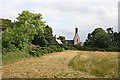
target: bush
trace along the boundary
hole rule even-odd
[[[65,45],[62,47],[66,50],[77,50],[77,48],[73,45]]]
[[[77,45],[73,46],[78,50],[89,51],[99,51],[106,52],[104,51],[113,52],[120,52],[120,49],[115,47],[105,48],[100,48],[88,46],[84,46]]]
[[[62,52],[64,49],[60,47],[56,46],[44,47],[35,46],[31,46],[29,50],[29,54],[33,56],[34,57],[38,57],[45,54],[56,52]]]

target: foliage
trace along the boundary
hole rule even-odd
[[[48,25],[45,27],[44,34],[45,38],[48,43],[47,46],[53,45],[52,42],[53,37],[53,33],[52,28],[51,29]]]
[[[47,25],[48,26],[44,27],[43,31],[44,29],[44,33],[43,34],[39,34],[35,35],[34,40],[31,42],[35,45],[38,45],[42,47],[51,46],[49,45],[54,45],[55,42],[56,44],[55,37],[54,39],[52,28],[51,28]]]
[[[86,45],[88,45],[92,47],[101,48],[109,48],[111,46],[110,43],[110,37],[102,28],[98,28],[96,29],[91,33],[88,35],[88,39],[86,41]]]
[[[120,33],[115,32],[114,33],[113,28],[109,27],[111,28],[107,28],[107,34],[102,28],[98,28],[96,29],[91,33],[89,33],[87,38],[85,42],[84,41],[84,46],[86,46],[86,50],[90,50],[97,51],[95,50],[100,51],[120,51],[120,45],[119,47],[120,43],[120,37],[119,39],[120,35],[119,36]]]
[[[59,36],[58,39],[61,40],[62,43],[65,44],[65,37],[63,36]]]
[[[68,44],[70,45],[63,45],[62,47],[66,50],[77,50],[77,49],[74,45]]]
[[[3,63],[2,61],[3,65],[15,62],[24,58],[37,57],[50,53],[57,52],[61,52],[65,49],[55,46],[45,47],[35,46],[31,46],[30,48],[29,46],[29,51],[27,52],[20,51],[20,50],[8,52],[6,50],[6,54],[4,51],[3,55],[4,54],[2,58],[2,59]]]
[[[112,43],[113,41],[114,43],[114,33],[113,28],[109,27],[111,28],[107,28],[107,32],[109,35]]]
[[[11,22],[11,20],[6,19],[1,19],[3,23],[1,24],[6,27],[6,29],[2,31],[2,52],[4,56],[3,59],[4,63],[8,62],[10,61],[11,63],[14,59],[16,61],[18,59],[24,58],[24,56],[29,55],[29,54],[33,56],[33,57],[38,56],[40,56],[44,54],[55,52],[60,52],[64,50],[64,49],[59,46],[56,41],[56,36],[53,36],[53,33],[52,28],[47,25],[46,27],[44,20],[43,22],[42,20],[42,16],[39,12],[39,14],[35,14],[28,11],[22,11],[16,19],[18,20]],[[32,44],[34,44],[35,45],[31,47]],[[9,60],[11,59],[9,58],[15,58],[13,59]],[[27,53],[28,54],[23,54],[23,53]],[[39,46],[36,46],[37,45]]]
[[[45,54],[56,52],[62,52],[64,49],[57,46],[52,46],[46,47],[32,46],[31,46],[29,50],[29,54],[33,56],[34,57],[38,57]]]
[[[2,47],[10,50],[14,50],[16,48],[14,44],[13,45],[14,39],[15,34],[13,30],[14,29],[8,28],[2,32]]]
[[[4,30],[8,28],[13,28],[13,22],[11,20],[7,19],[0,19],[0,25],[1,23],[0,28],[2,28],[2,30]]]
[[[118,33],[116,32],[112,35],[114,35],[114,44],[118,49],[119,47],[119,52],[120,50],[120,32]]]
[[[26,58],[33,57],[27,53],[24,53],[20,51],[14,51],[6,53],[6,55],[3,55],[2,58],[2,63],[3,65],[15,62],[21,59]]]
[[[28,11],[24,11],[17,17],[17,21],[15,22],[14,23],[14,27],[12,28],[7,28],[7,29],[3,31],[3,38],[2,36],[3,44],[2,43],[4,49],[5,48],[13,51],[13,50],[17,49],[22,50],[27,50],[32,41],[33,40],[35,35],[40,34],[42,35],[44,33],[43,30],[44,32],[43,28],[45,25],[43,21],[42,20],[42,15],[40,14],[35,14]]]

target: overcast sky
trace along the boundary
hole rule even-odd
[[[30,12],[37,13],[41,13],[43,17],[43,19],[49,26],[53,28],[53,31],[54,35],[58,36],[61,35],[66,37],[66,39],[70,39],[72,40],[74,36],[75,27],[78,27],[79,31],[79,35],[82,42],[83,41],[86,39],[88,33],[93,31],[95,28],[100,27],[104,29],[108,28],[109,27],[113,27],[114,29],[114,31],[118,31],[118,1],[120,0],[59,0],[61,1],[55,0],[0,0],[0,18],[7,18],[13,20],[18,16],[18,13],[20,13],[24,10],[29,10]]]

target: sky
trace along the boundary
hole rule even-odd
[[[58,0],[60,1],[56,0],[0,0],[0,18],[7,18],[12,20],[13,21],[15,20],[18,15],[18,13],[20,13],[24,10],[29,10],[30,12],[37,13],[41,13],[43,17],[43,21],[46,21],[46,24],[53,28],[53,34],[57,36],[65,36],[68,41],[68,39],[72,40],[74,36],[76,26],[79,30],[79,33],[80,39],[83,43],[87,37],[88,33],[90,33],[96,28],[100,27],[104,29],[105,30],[109,27],[113,27],[114,31],[118,31],[118,4],[119,0]]]

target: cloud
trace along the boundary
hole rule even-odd
[[[115,31],[117,31],[117,27],[118,12],[117,8],[118,2],[120,0],[99,0],[101,1],[95,0],[59,0],[61,1],[53,0],[23,0],[25,1],[21,0],[1,0],[0,3],[1,1],[0,5],[2,6],[1,9],[0,17],[3,18],[8,18],[14,20],[18,15],[18,13],[20,13],[24,10],[28,10],[34,13],[40,13],[43,15],[43,19],[47,22],[47,24],[53,28],[54,35],[63,35],[68,39],[73,39],[74,33],[74,28],[77,27],[79,28],[79,33],[82,41],[84,41],[88,33],[94,30],[95,28],[100,27],[104,28],[105,29],[110,26],[114,28]]]

